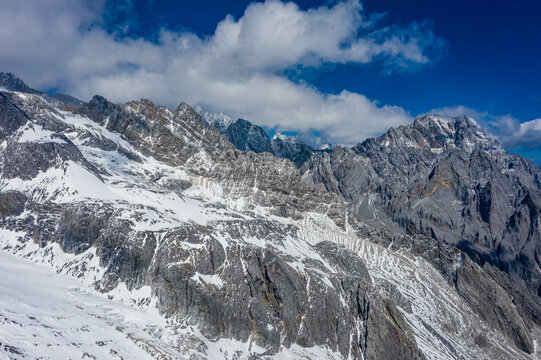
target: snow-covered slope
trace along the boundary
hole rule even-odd
[[[0,252],[0,325],[0,359],[86,359],[156,359],[159,355],[163,359],[183,359],[184,357],[161,339],[166,323],[155,311],[143,311],[96,294],[75,279],[57,274],[50,266],[38,265],[15,257],[5,252]]]
[[[265,351],[254,344],[237,342],[231,339],[212,342],[206,340],[201,348],[191,348],[192,343],[178,344],[178,338],[205,338],[195,329],[189,328],[170,330],[174,327],[157,312],[150,300],[150,291],[130,292],[123,288],[106,295],[93,291],[83,281],[55,272],[51,266],[35,263],[0,250],[0,286],[3,290],[0,294],[0,359],[12,360],[34,358],[55,360],[60,359],[125,359],[140,360],[144,359],[179,360],[196,357],[206,357],[210,359],[231,358],[242,358]],[[292,346],[272,355],[274,359],[310,358],[315,359],[333,359],[340,356],[320,347],[306,348]],[[65,265],[75,260],[76,256],[64,256]],[[15,235],[3,233],[4,240]],[[34,254],[25,254],[38,260]],[[56,256],[62,256],[59,251]]]
[[[402,249],[393,252],[392,246],[385,247],[358,236],[350,229],[342,231],[333,224],[325,221],[320,216],[309,214],[300,224],[299,231],[300,237],[310,243],[316,243],[324,239],[331,239],[358,254],[365,263],[377,288],[386,296],[393,299],[411,325],[418,344],[428,359],[452,359],[473,358],[477,359],[522,358],[524,354],[508,346],[504,337],[482,319],[444,278],[440,272],[425,259]],[[456,252],[454,255],[459,263],[455,266],[460,267],[462,260]],[[513,307],[511,299],[507,298],[508,306]],[[535,352],[534,357],[541,355]]]
[[[51,329],[62,328],[69,338],[79,329],[75,321],[58,322],[51,326],[44,317],[54,311],[67,318],[79,316],[82,322],[99,310],[104,315],[89,324],[112,324],[103,335],[126,358],[141,356],[223,359],[259,358],[328,359],[384,359],[531,358],[537,356],[535,345],[539,336],[535,304],[519,298],[499,271],[478,266],[458,250],[423,237],[391,236],[360,222],[338,194],[308,184],[291,162],[266,153],[240,152],[218,131],[205,125],[199,115],[185,103],[173,111],[144,100],[115,105],[98,96],[76,109],[67,109],[36,94],[0,93],[0,248],[21,258],[50,266],[60,274],[44,273],[41,283],[56,282],[54,295],[43,289],[44,304],[27,300],[34,282],[22,281],[2,301],[21,298]],[[0,326],[1,341],[28,354],[36,354],[42,343],[34,349],[21,328],[7,322]],[[99,359],[109,347],[93,346],[90,333],[80,348]],[[27,321],[24,305],[6,305],[12,318]],[[32,265],[8,258],[7,263],[32,277]],[[54,331],[46,327],[39,332],[45,342],[54,340]],[[0,278],[8,283],[15,273],[7,265]],[[132,337],[116,329],[135,329]],[[71,346],[62,339],[55,340],[63,348]],[[480,279],[479,290],[472,279]]]

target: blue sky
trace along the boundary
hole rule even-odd
[[[345,88],[391,104],[400,105],[415,114],[421,114],[431,109],[457,105],[462,105],[496,114],[511,114],[521,119],[530,120],[541,116],[541,2],[529,0],[505,1],[445,1],[423,0],[406,1],[398,0],[366,0],[362,3],[368,12],[386,13],[385,22],[392,24],[407,24],[413,21],[430,20],[436,34],[446,40],[446,48],[436,63],[418,70],[385,76],[378,66],[347,65],[305,74],[308,80],[325,92],[338,92]],[[173,2],[161,0],[148,1],[135,1],[131,15],[134,22],[128,33],[132,36],[152,37],[163,26],[180,29],[185,28],[204,35],[212,35],[218,22],[230,13],[236,18],[241,17],[250,1],[224,1],[210,0]],[[295,1],[304,9],[332,3],[328,1]]]
[[[272,1],[257,4],[250,1],[123,1],[88,2],[84,0],[50,0],[39,2],[6,2],[0,18],[6,29],[0,37],[0,70],[13,72],[38,89],[54,88],[86,99],[98,92],[116,102],[143,97],[172,107],[182,101],[245,118],[275,131],[294,130],[310,141],[315,133],[321,136],[314,141],[350,144],[381,133],[389,127],[410,123],[415,116],[435,110],[448,114],[467,114],[473,116],[510,151],[517,151],[541,164],[541,155],[541,4],[531,0],[505,1],[393,1],[389,0],[299,1],[294,4]]]

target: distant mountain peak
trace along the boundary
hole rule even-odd
[[[11,73],[0,72],[0,88],[3,88],[9,91],[13,91],[26,93],[39,94],[40,92],[31,88],[22,80],[13,74]]]
[[[328,143],[324,143],[326,144],[322,144],[319,148],[319,150],[324,151],[329,151],[333,149],[333,148],[332,144]]]
[[[501,145],[493,138],[487,134],[484,130],[473,118],[465,116],[451,117],[435,114],[431,114],[415,119],[413,123],[396,128],[392,128],[382,135],[376,138],[367,139],[363,143],[359,144],[357,148],[362,150],[381,150],[388,151],[393,149],[422,148],[438,154],[446,149],[457,148],[470,152],[477,148],[488,150],[504,151]]]
[[[233,123],[233,119],[224,113],[222,112],[210,112],[198,105],[194,109],[202,118],[209,126],[216,128],[223,132],[227,127]]]
[[[284,142],[295,143],[302,143],[302,141],[297,137],[299,136],[290,135],[286,135],[279,132],[273,136],[272,140],[280,140]]]
[[[3,90],[17,92],[40,95],[48,101],[60,103],[64,105],[71,106],[78,106],[84,102],[71,96],[59,93],[57,93],[50,95],[44,92],[30,88],[25,82],[13,74],[11,73],[0,72],[0,90]]]

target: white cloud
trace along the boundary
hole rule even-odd
[[[500,131],[498,137],[501,143],[506,147],[510,149],[537,149],[541,148],[541,118],[536,119],[529,121],[520,123],[518,120],[508,116],[504,117],[500,117],[499,122],[491,124],[494,126],[498,126]]]
[[[431,55],[442,48],[442,43],[425,24],[412,24],[403,28],[392,26],[380,27],[378,14],[367,16],[358,0],[342,1],[331,7],[324,6],[303,11],[296,4],[269,1],[249,5],[240,20],[229,16],[218,24],[214,34],[207,37],[200,37],[193,33],[162,30],[157,43],[141,39],[123,38],[121,34],[110,34],[100,27],[103,4],[92,8],[83,0],[20,1],[0,0],[0,22],[3,28],[0,34],[0,70],[14,72],[35,88],[57,87],[66,92],[86,100],[97,92],[114,101],[125,101],[143,97],[172,107],[182,101],[220,111],[280,130],[306,131],[315,130],[322,132],[331,142],[350,144],[384,131],[388,128],[411,121],[410,115],[400,107],[381,105],[361,95],[344,90],[338,94],[326,94],[306,83],[292,81],[283,75],[286,70],[298,67],[317,67],[330,63],[365,63],[380,61],[385,64],[387,72],[431,62]]]

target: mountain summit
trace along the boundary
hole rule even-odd
[[[52,102],[56,102],[63,105],[68,106],[77,106],[83,103],[82,101],[71,96],[59,93],[57,93],[50,95],[44,92],[36,90],[31,88],[23,81],[11,73],[0,72],[0,90],[4,90],[32,94],[40,95],[48,101]]]

